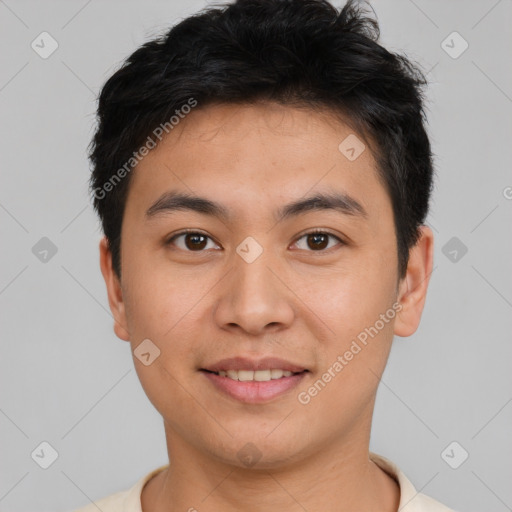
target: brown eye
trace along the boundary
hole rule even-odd
[[[203,235],[197,234],[186,234],[185,237],[185,245],[188,249],[193,250],[201,250],[206,246],[206,242],[207,238]]]
[[[340,245],[343,245],[343,241],[336,236],[327,232],[317,231],[308,233],[299,238],[296,244],[299,248],[315,252],[321,252],[328,248],[332,247],[332,245],[329,246],[329,239],[338,241]],[[301,247],[299,242],[304,239],[306,240],[306,244]]]
[[[307,239],[308,247],[309,247],[313,249],[324,249],[326,248],[328,244],[328,240],[329,236],[325,234],[318,233],[315,233],[307,235]]]
[[[191,232],[183,232],[176,235],[171,238],[167,243],[167,245],[174,245],[180,249],[190,252],[203,252],[204,249],[207,248],[209,241],[213,242],[210,237],[199,232]]]

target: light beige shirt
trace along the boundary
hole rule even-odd
[[[387,459],[370,451],[370,459],[391,476],[398,482],[400,489],[400,500],[397,512],[454,512],[454,511],[430,497],[416,491],[414,486],[394,463]],[[141,493],[144,485],[155,475],[169,466],[167,464],[152,471],[143,477],[132,487],[128,489],[103,498],[82,508],[74,510],[73,512],[98,512],[99,509],[103,512],[142,512],[141,501]]]

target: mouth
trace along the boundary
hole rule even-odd
[[[257,361],[243,358],[230,358],[215,363],[200,370],[217,391],[238,401],[253,404],[264,403],[275,399],[296,387],[309,371],[305,368],[280,359],[268,358]]]

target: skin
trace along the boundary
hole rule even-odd
[[[265,103],[254,105],[218,105],[195,109],[136,166],[128,194],[121,235],[122,280],[115,275],[106,238],[100,241],[100,264],[107,288],[116,336],[130,343],[132,351],[147,337],[162,351],[148,367],[134,356],[135,368],[148,398],[163,417],[170,467],[151,479],[142,490],[143,512],[199,510],[204,511],[322,510],[395,512],[399,504],[399,488],[395,481],[368,458],[369,440],[376,392],[394,336],[411,336],[419,325],[433,263],[433,233],[423,225],[419,242],[411,249],[406,278],[398,280],[396,242],[391,201],[377,177],[375,161],[368,147],[355,161],[349,161],[337,147],[353,130],[328,114]],[[310,369],[298,387],[265,404],[245,404],[220,393],[198,369],[232,355],[254,358],[276,356]],[[276,223],[274,212],[284,204],[318,191],[343,191],[359,201],[369,213],[367,219],[330,210],[308,212]],[[309,388],[347,349],[360,332],[375,323],[395,302],[403,309],[305,406],[298,401],[297,394]],[[233,215],[229,222],[189,210],[167,213],[146,220],[145,211],[168,189],[190,193],[222,203]],[[171,235],[187,228],[196,229],[211,238],[200,253],[183,236],[166,246]],[[263,253],[250,265],[236,253],[236,247],[249,235],[263,247]],[[319,249],[303,234],[320,227],[346,243],[327,237],[329,246]],[[248,468],[236,455],[248,443],[253,443],[262,455],[257,464]]]

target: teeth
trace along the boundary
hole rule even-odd
[[[272,369],[271,372],[271,378],[274,379],[278,379],[282,377],[283,375],[283,370],[277,369]]]
[[[260,371],[255,371],[254,374],[254,380],[257,381],[267,381],[271,380],[271,371],[269,370],[262,370]]]
[[[218,371],[218,376],[225,377],[244,382],[250,381],[263,382],[279,379],[283,377],[289,377],[294,373],[290,371],[278,369],[268,369],[266,370],[260,370],[256,371],[246,370],[236,370]]]
[[[236,373],[238,373],[238,380],[241,381],[250,381],[254,380],[254,376],[255,372],[254,371],[250,371],[240,370]]]

